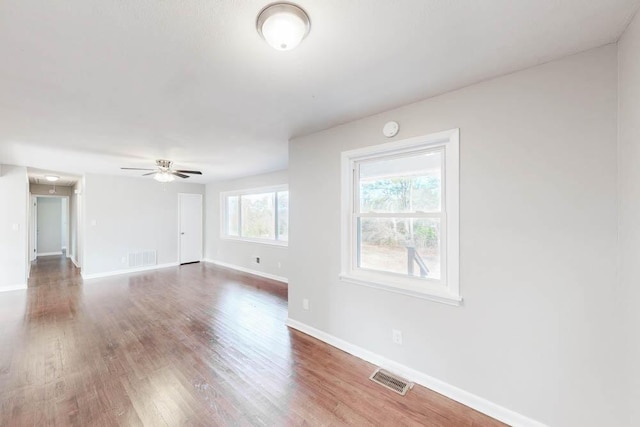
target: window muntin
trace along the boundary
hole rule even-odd
[[[431,135],[348,151],[342,154],[343,170],[343,191],[342,280],[456,305],[460,302],[458,277],[459,225],[459,164],[458,129]]]
[[[284,186],[274,188],[250,190],[222,194],[223,215],[224,219],[222,230],[225,238],[286,245],[288,238],[288,189]]]

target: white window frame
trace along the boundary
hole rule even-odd
[[[340,279],[348,282],[453,305],[460,305],[462,300],[459,291],[459,128],[423,136],[342,152],[342,191],[341,268]],[[436,149],[443,150],[443,208],[441,213],[431,214],[405,214],[412,217],[432,217],[441,219],[441,279],[418,278],[359,268],[357,264],[357,219],[366,215],[358,213],[359,202],[357,168],[360,162],[367,160],[391,158]],[[389,214],[396,217],[404,214]]]
[[[220,216],[222,220],[220,224],[220,239],[279,246],[288,246],[288,241],[277,240],[278,232],[278,223],[279,217],[277,199],[277,192],[289,191],[287,184],[255,188],[223,192],[220,193],[220,205],[221,209]],[[239,221],[238,228],[240,235],[242,231],[241,214],[241,196],[257,194],[263,194],[266,193],[275,193],[274,215],[275,227],[275,239],[254,238],[239,236],[233,236],[228,234],[227,223],[228,225],[228,216],[227,201],[229,197],[238,196],[239,200]]]

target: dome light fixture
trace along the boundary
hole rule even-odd
[[[268,44],[277,50],[286,51],[295,48],[308,34],[310,30],[310,21],[308,16],[304,10],[298,6],[290,3],[273,3],[264,8],[258,15],[256,24],[258,32]]]
[[[46,174],[45,179],[50,182],[55,182],[59,180],[59,176],[47,175]]]

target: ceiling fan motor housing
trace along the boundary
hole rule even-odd
[[[173,162],[169,160],[164,160],[158,159],[160,160],[156,160],[156,165],[161,168],[170,169]]]

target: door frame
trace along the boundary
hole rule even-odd
[[[177,233],[178,259],[177,261],[178,265],[182,265],[181,260],[181,251],[182,253],[181,244],[181,228],[182,210],[181,201],[183,196],[198,196],[200,200],[200,213],[201,219],[200,223],[201,233],[199,253],[199,258],[198,262],[201,262],[203,260],[203,256],[204,232],[205,232],[204,225],[204,201],[203,194],[197,193],[178,193],[178,222]]]
[[[33,247],[35,255],[34,260],[37,260],[38,256],[37,248],[38,244],[38,236],[37,229],[38,219],[37,198],[57,198],[61,199],[61,203],[66,203],[67,209],[66,208],[67,220],[67,234],[66,238],[67,242],[67,246],[66,250],[65,257],[70,257],[69,252],[70,241],[69,237],[70,225],[70,214],[69,210],[70,202],[70,196],[64,195],[49,195],[31,194],[31,195],[36,203],[35,206],[33,220]]]

